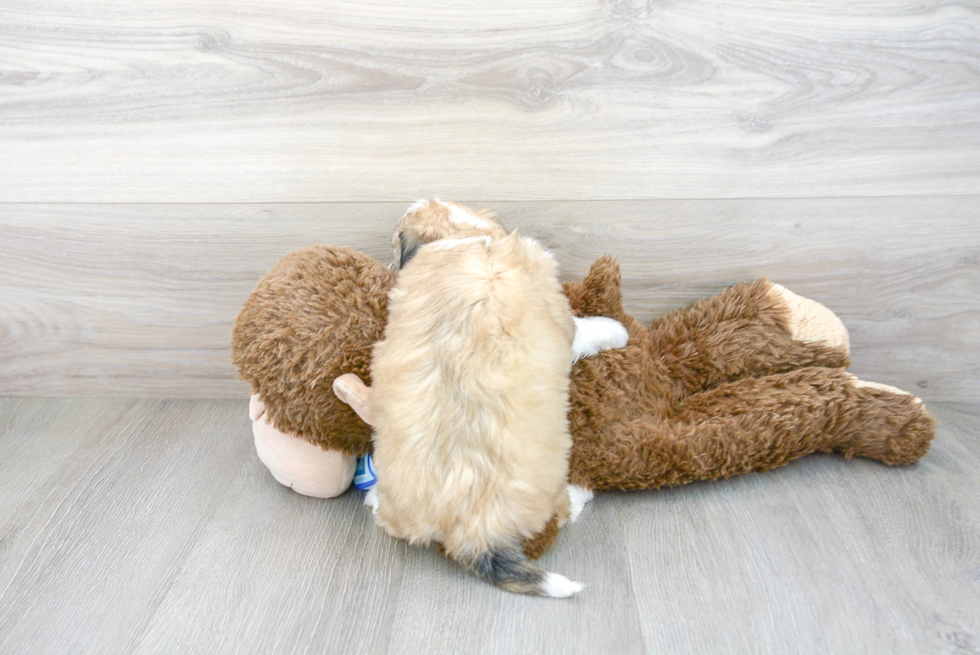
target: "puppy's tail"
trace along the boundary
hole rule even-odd
[[[519,545],[512,545],[481,554],[471,559],[458,556],[454,558],[478,576],[497,587],[511,592],[559,598],[569,597],[585,588],[582,583],[572,581],[559,574],[548,572],[534,564],[529,560]]]

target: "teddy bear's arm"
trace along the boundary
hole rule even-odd
[[[819,303],[802,297],[763,278],[751,283],[742,283],[687,308],[669,313],[650,326],[651,347],[667,368],[677,400],[723,382],[784,372],[807,366],[842,368],[849,364],[847,329],[834,313]]]
[[[861,381],[841,369],[810,367],[782,374],[735,381],[687,398],[676,415],[665,418],[644,417],[609,425],[593,439],[576,441],[570,464],[572,482],[594,490],[653,488],[771,469],[812,452],[837,452],[849,458],[854,455],[876,459],[892,465],[914,463],[926,453],[935,431],[934,421],[918,398],[896,389]]]
[[[338,377],[333,381],[332,386],[335,395],[342,401],[351,407],[364,423],[370,426],[374,425],[373,409],[371,403],[371,389],[356,374],[348,373]]]

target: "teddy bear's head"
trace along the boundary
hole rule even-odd
[[[348,248],[320,245],[295,250],[281,259],[259,282],[237,316],[232,337],[232,356],[240,376],[263,401],[269,417],[278,430],[294,434],[325,449],[361,457],[371,450],[371,429],[333,392],[333,381],[344,373],[354,373],[370,385],[371,347],[382,338],[387,316],[387,296],[396,276],[376,260]]]

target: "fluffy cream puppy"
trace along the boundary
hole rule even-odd
[[[490,216],[449,202],[419,201],[401,220],[393,240],[399,275],[391,294],[385,338],[375,346],[372,362],[375,464],[379,479],[369,498],[380,524],[392,535],[420,545],[440,543],[446,554],[497,586],[511,591],[559,597],[577,593],[583,586],[536,566],[526,559],[519,542],[540,532],[555,513],[563,522],[570,513],[566,484],[571,440],[566,419],[570,368],[576,356],[626,344],[626,331],[617,322],[603,319],[614,326],[592,322],[578,330],[560,286],[556,261],[534,240],[508,232]]]

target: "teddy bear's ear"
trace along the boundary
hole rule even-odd
[[[566,282],[564,287],[574,314],[585,316],[605,316],[617,319],[624,314],[622,305],[621,274],[618,262],[611,255],[603,255],[592,264],[589,272],[581,282]]]

